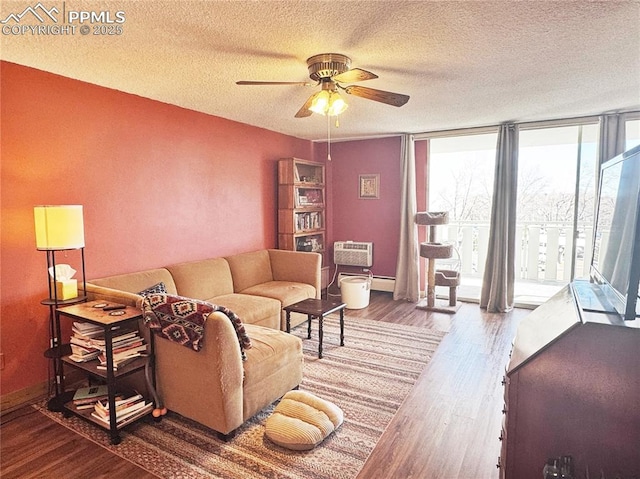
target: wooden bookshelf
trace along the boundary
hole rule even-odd
[[[314,251],[323,255],[323,264],[325,263],[326,239],[325,233],[326,211],[325,168],[323,164],[295,158],[279,159],[278,166],[278,248],[297,251]]]

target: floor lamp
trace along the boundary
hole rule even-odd
[[[40,303],[49,307],[50,348],[45,351],[45,357],[53,360],[54,378],[54,397],[49,400],[48,408],[53,411],[62,411],[61,397],[64,392],[64,378],[62,372],[61,357],[71,351],[66,351],[62,343],[60,325],[57,313],[57,308],[62,305],[78,303],[85,300],[86,282],[85,274],[83,210],[81,205],[49,205],[34,207],[35,233],[37,250],[46,251],[47,255],[47,276],[49,288],[49,297]],[[81,256],[82,280],[82,295],[68,298],[59,293],[56,263],[56,252],[79,249]]]

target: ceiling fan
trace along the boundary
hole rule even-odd
[[[350,68],[351,59],[345,55],[333,53],[325,53],[312,56],[306,60],[311,79],[317,82],[314,86],[321,85],[323,90],[312,95],[295,115],[296,118],[308,117],[314,112],[333,116],[342,112],[347,106],[340,96],[338,88],[348,94],[398,107],[406,104],[410,97],[406,95],[354,85],[345,86],[341,83],[353,83],[378,78],[378,76],[368,71],[358,68]],[[315,84],[308,82],[258,81],[236,81],[237,85],[295,85],[310,86]]]

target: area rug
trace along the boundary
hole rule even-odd
[[[344,412],[344,423],[320,445],[311,451],[295,452],[276,446],[264,437],[264,425],[275,404],[264,410],[242,426],[232,440],[226,443],[218,439],[213,431],[171,412],[159,422],[142,420],[121,430],[122,442],[116,446],[110,445],[108,433],[95,425],[75,417],[64,418],[62,414],[49,412],[45,407],[35,406],[45,415],[161,478],[190,478],[351,479],[355,478],[394,415],[412,388],[419,375],[431,358],[445,333],[418,327],[412,327],[357,318],[347,318],[345,328],[345,346],[339,347],[339,320],[332,315],[324,319],[323,359],[317,359],[317,320],[313,323],[312,339],[306,339],[306,323],[294,329],[292,333],[304,338],[304,378],[300,388],[338,405]]]

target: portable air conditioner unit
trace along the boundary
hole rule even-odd
[[[342,242],[334,242],[334,264],[341,265],[367,267],[371,267],[373,263],[373,243],[369,242],[363,242],[346,241]]]

